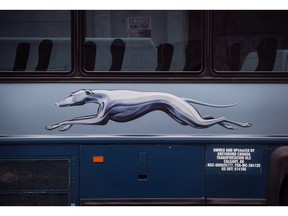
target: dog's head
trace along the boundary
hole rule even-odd
[[[83,104],[89,103],[90,100],[91,102],[91,97],[93,94],[94,93],[90,90],[84,89],[80,90],[79,90],[70,94],[70,96],[66,98],[56,102],[55,105],[59,107],[74,106],[85,105]]]

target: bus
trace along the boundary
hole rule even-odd
[[[283,10],[80,10],[1,10],[0,18],[0,206],[50,206],[167,205],[288,205],[288,28],[288,11]]]

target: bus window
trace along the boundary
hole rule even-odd
[[[39,72],[43,73],[43,71],[64,72],[71,71],[71,16],[69,11],[46,11],[42,10],[38,11],[17,11],[0,11],[0,72],[17,72],[21,73],[30,72]]]
[[[83,46],[84,54],[83,66],[86,71],[100,72],[107,71],[137,72],[168,71],[192,71],[196,72],[201,70],[201,63],[202,15],[202,11],[142,11],[138,10],[120,11],[107,11],[86,11],[86,29],[85,41]]]
[[[269,72],[273,71],[282,72],[288,71],[288,31],[287,27],[288,23],[288,11],[215,11],[213,14],[214,32],[213,30],[214,70],[223,72],[221,71],[265,72]]]

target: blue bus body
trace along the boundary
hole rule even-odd
[[[76,35],[72,40],[72,62],[66,55],[65,62],[74,68],[74,74],[65,76],[46,73],[46,76],[28,73],[27,77],[17,73],[13,76],[2,72],[0,91],[0,205],[151,205],[274,205],[287,204],[288,156],[287,152],[288,134],[288,104],[287,97],[288,87],[284,72],[267,78],[247,75],[221,78],[210,76],[183,77],[179,80],[167,77],[163,81],[156,77],[149,81],[135,77],[131,80],[121,76],[117,81],[117,73],[110,81],[103,81],[101,75],[98,82],[94,75],[79,76],[78,62],[83,57],[74,50],[82,36]],[[145,22],[144,17],[132,22]],[[206,53],[204,57],[206,63],[210,64]],[[201,71],[210,71],[208,66]],[[210,41],[205,38],[203,45]],[[81,18],[76,12],[76,17]]]
[[[287,142],[286,134],[288,133],[286,123],[288,105],[285,101],[286,85],[272,84],[255,85],[251,84],[179,84],[168,85],[139,84],[135,85],[114,84],[1,84],[1,91],[1,133],[1,159],[11,161],[34,160],[38,161],[47,160],[68,160],[70,165],[70,186],[64,190],[42,189],[49,194],[60,193],[69,194],[69,201],[72,205],[87,204],[183,204],[187,205],[194,204],[200,205],[209,204],[267,204],[268,183],[270,160],[273,151]],[[251,122],[252,126],[248,128],[239,127],[234,130],[229,130],[218,125],[201,129],[181,125],[164,113],[160,111],[151,112],[140,118],[130,122],[122,123],[110,121],[105,125],[74,125],[69,131],[61,132],[57,130],[49,131],[45,129],[45,125],[82,115],[97,113],[97,105],[89,105],[76,107],[56,107],[54,102],[81,88],[86,89],[127,89],[141,91],[148,89],[155,91],[167,92],[186,98],[191,98],[216,104],[225,104],[238,103],[234,107],[224,108],[214,108],[195,105],[200,113],[227,117]],[[92,156],[101,156],[105,158],[103,163],[93,163]],[[36,196],[38,190],[30,192]],[[265,95],[265,98],[258,96]]]

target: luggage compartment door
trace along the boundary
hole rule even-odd
[[[205,183],[204,172],[204,146],[198,145],[114,145],[96,145],[90,146],[81,146],[80,171],[80,197],[82,205],[129,204],[156,204],[204,204]]]

